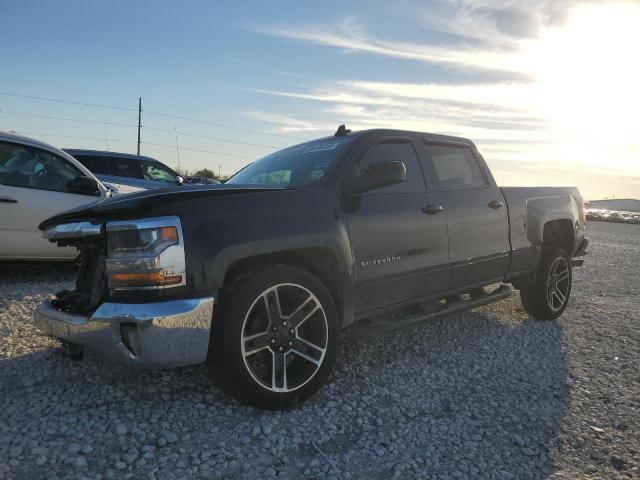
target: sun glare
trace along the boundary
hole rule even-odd
[[[587,139],[593,141],[599,139],[607,143],[636,143],[640,132],[640,53],[640,5],[627,3],[599,3],[576,7],[563,27],[547,31],[531,51],[532,69],[536,79],[536,106],[559,135],[570,135],[574,140]]]

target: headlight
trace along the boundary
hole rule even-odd
[[[107,271],[109,288],[115,290],[159,289],[186,285],[186,276],[184,246],[180,221],[177,216],[127,221],[116,221],[107,223]]]

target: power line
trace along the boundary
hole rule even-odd
[[[179,150],[184,150],[198,152],[208,153],[217,155],[244,158],[252,160],[257,160],[257,158],[239,154],[228,153],[226,152],[214,151],[185,147],[181,145]],[[143,141],[140,143],[148,145],[171,148],[175,148],[175,145],[164,144]]]
[[[36,132],[12,131],[15,133],[23,135],[28,135],[47,136],[61,138],[65,138],[89,140],[101,141],[105,138],[66,135]],[[215,151],[206,150],[180,146],[180,150],[185,150],[197,152],[208,153],[217,155],[244,158],[252,160],[256,160],[258,158],[244,155]],[[175,148],[175,145],[164,144],[141,141],[141,144],[171,148]],[[113,142],[124,142],[137,143],[137,140],[120,139],[110,138],[109,140]]]
[[[97,104],[75,101],[63,99],[59,99],[47,97],[43,97],[20,94],[8,92],[0,92],[0,95],[18,97],[46,101],[62,103],[103,108],[120,110],[131,111],[135,111],[138,109],[127,107],[117,106],[111,105]]]
[[[182,120],[197,123],[215,126],[221,128],[225,128],[235,130],[243,131],[265,135],[269,135],[273,136],[304,141],[305,139],[298,137],[270,132],[259,130],[227,125],[202,120],[194,119],[187,117],[179,116],[146,110],[145,109],[145,113],[169,118]]]
[[[211,136],[196,134],[180,131],[176,132],[180,135],[214,140],[243,145],[261,147],[275,149],[279,149],[283,147],[278,146],[239,141],[220,137]],[[169,133],[175,133],[175,130],[153,127],[143,125],[142,128],[151,130],[164,132]]]
[[[35,132],[31,132],[17,131],[11,130],[12,133],[16,133],[22,135],[46,136],[64,138],[80,139],[89,140],[94,140],[103,141],[105,138],[98,137],[94,137],[76,136],[55,134],[47,133]],[[121,142],[135,142],[135,140],[119,139],[111,138],[110,141]]]
[[[115,126],[119,126],[134,127],[137,125],[133,124],[114,122],[96,121],[92,120],[80,119],[65,117],[59,117],[55,116],[34,114],[23,112],[12,112],[8,111],[0,110],[0,114],[14,115],[19,116],[24,116],[47,119],[53,119],[57,120],[68,121],[91,124],[110,125]]]
[[[303,141],[306,140],[299,137],[260,130],[230,125],[223,124],[181,116],[154,111],[145,110],[146,113],[153,115],[196,123],[214,126],[222,128],[259,134]],[[120,106],[99,104],[90,103],[57,98],[43,97],[22,94],[10,92],[0,92],[0,95],[10,96],[38,100],[62,103],[103,108],[127,111],[138,111],[139,108],[124,107]]]
[[[137,127],[137,124],[101,121],[46,115],[35,114],[23,112],[16,112],[0,110],[0,114],[20,116],[67,121],[90,124],[129,127]],[[195,134],[182,131],[178,131],[178,135],[208,139],[230,143],[274,149],[278,149],[283,147],[278,146],[239,141],[220,137]],[[175,130],[153,127],[142,125],[141,128],[151,130],[175,134]]]

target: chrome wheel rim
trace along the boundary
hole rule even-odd
[[[262,387],[273,392],[284,393],[296,390],[304,386],[316,375],[322,364],[326,353],[328,341],[328,325],[325,312],[320,302],[313,293],[301,285],[290,283],[283,283],[268,288],[255,299],[244,318],[241,336],[241,351],[245,366],[253,379]]]
[[[570,270],[567,261],[562,257],[558,257],[552,263],[547,281],[547,298],[548,306],[554,311],[558,311],[565,305],[569,293],[570,283]]]

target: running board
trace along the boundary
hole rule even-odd
[[[483,294],[466,300],[460,299],[450,303],[443,304],[441,308],[434,312],[417,315],[408,315],[413,318],[405,320],[394,320],[370,322],[360,322],[355,324],[351,329],[355,338],[364,339],[370,339],[390,334],[399,331],[412,328],[439,317],[456,314],[465,311],[503,299],[511,295],[513,291],[512,287],[504,284],[491,292]]]

